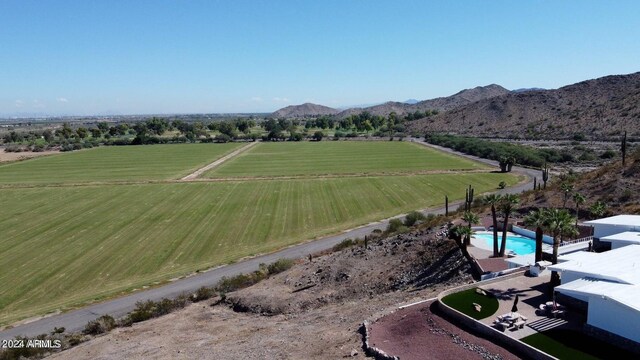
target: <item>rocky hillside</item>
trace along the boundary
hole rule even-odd
[[[399,102],[389,102],[374,106],[363,108],[353,108],[342,111],[337,115],[340,117],[346,117],[353,114],[357,114],[366,111],[374,115],[386,116],[392,112],[394,112],[400,115],[417,111],[437,110],[441,112],[448,111],[475,102],[479,100],[491,98],[509,93],[509,91],[501,86],[494,84],[486,86],[479,86],[472,89],[466,89],[450,96],[421,101],[414,104],[410,104]]]
[[[569,179],[572,183],[575,191],[585,196],[586,200],[585,204],[581,206],[580,219],[590,219],[589,207],[598,201],[602,202],[607,206],[605,215],[628,214],[640,214],[640,147],[636,147],[629,156],[624,167],[619,159],[589,172],[577,174]],[[559,174],[551,176],[550,180],[552,184],[546,191],[528,193],[522,200],[521,208],[526,212],[531,208],[544,207],[562,207],[563,195],[559,185],[563,180]],[[576,207],[572,199],[568,199],[567,206],[572,209]]]
[[[625,130],[633,137],[640,137],[640,72],[627,75],[616,75],[585,81],[553,90],[511,92],[490,98],[486,98],[410,124],[410,130],[420,133],[432,131],[462,134],[477,136],[543,139],[558,138],[570,139],[579,134],[589,139],[603,139],[617,137]]]
[[[300,105],[294,105],[288,106],[278,110],[271,114],[271,117],[276,118],[295,118],[312,116],[331,115],[337,114],[339,110],[328,107],[321,105],[309,103],[305,103]]]
[[[487,86],[479,86],[472,89],[466,89],[447,97],[443,97],[415,102],[411,101],[403,102],[398,102],[390,101],[383,104],[368,107],[358,108],[351,108],[341,111],[321,105],[307,103],[300,105],[288,106],[277,111],[271,114],[271,117],[281,118],[309,117],[320,115],[337,115],[342,118],[352,115],[356,115],[362,112],[366,111],[374,115],[386,116],[392,112],[400,115],[417,111],[437,110],[441,112],[457,108],[477,101],[502,95],[509,93],[510,91],[496,84],[492,84]]]

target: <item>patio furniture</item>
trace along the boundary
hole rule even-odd
[[[523,328],[526,323],[526,321],[521,319],[519,320],[518,320],[513,324],[516,328],[521,329]]]
[[[498,328],[502,331],[504,331],[508,328],[512,326],[512,324],[507,322],[500,322],[496,324]]]

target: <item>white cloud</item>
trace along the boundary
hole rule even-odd
[[[285,97],[282,98],[278,97],[274,97],[273,100],[277,102],[280,102],[287,103],[291,102],[291,100]]]
[[[34,101],[33,99],[33,103],[32,107],[35,108],[44,108],[45,106],[45,104],[41,103],[39,100],[35,99]]]
[[[264,101],[262,97],[255,96],[257,97],[253,97],[252,96],[251,101],[256,102],[262,102]]]
[[[68,99],[63,97],[58,97],[60,98],[55,99],[59,102],[67,103],[68,101]]]
[[[18,107],[23,107],[24,103],[24,101],[22,100],[15,100],[15,106]]]

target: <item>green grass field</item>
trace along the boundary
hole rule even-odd
[[[476,288],[472,288],[464,291],[448,295],[442,299],[445,304],[477,320],[486,318],[496,313],[499,306],[498,300],[494,296],[481,295],[476,292]],[[473,305],[475,303],[481,305],[481,312],[476,311]]]
[[[300,142],[262,143],[219,167],[206,172],[202,177],[262,177],[337,174],[396,173],[405,173],[435,170],[460,170],[487,169],[484,165],[470,161],[460,157],[446,154],[420,145],[407,142],[393,141],[326,141],[322,142]]]
[[[509,174],[478,172],[419,174],[421,170],[486,169],[480,165],[409,143],[381,142],[272,143],[260,144],[217,168],[209,175],[227,177],[225,181],[179,183],[173,181],[230,152],[242,144],[196,144],[110,147],[57,155],[0,166],[0,324],[9,324],[18,320],[62,309],[68,309],[193,272],[333,233],[412,210],[441,205],[446,193],[452,201],[463,198],[465,188],[471,183],[479,193],[495,190],[501,180],[513,185],[519,178]],[[319,173],[336,176],[328,178],[277,179],[283,175],[311,175]],[[339,175],[352,173],[379,175],[351,177]],[[149,183],[145,180],[166,180],[160,183]],[[270,179],[251,179],[251,177],[274,177]],[[247,176],[249,180],[229,179]]]
[[[228,143],[226,144],[184,144],[133,146],[122,146],[102,147],[74,152],[64,153],[0,165],[0,184],[38,184],[129,181],[175,179],[188,174],[243,145],[239,143]]]
[[[576,330],[552,329],[546,331],[528,336],[522,339],[523,342],[541,350],[559,359],[564,360],[582,359],[586,360],[613,359],[638,359],[637,355],[625,350],[619,348],[601,339],[584,334]]]

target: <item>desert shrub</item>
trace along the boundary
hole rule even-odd
[[[214,288],[206,287],[202,286],[204,287],[201,287],[193,294],[191,298],[193,302],[197,302],[201,301],[206,300],[214,296],[216,292]]]
[[[592,161],[596,159],[596,156],[590,152],[586,151],[579,156],[578,160],[583,161]]]
[[[227,293],[255,284],[251,275],[244,274],[240,274],[235,276],[227,278],[228,277],[223,277],[220,281],[217,286],[217,290],[223,293]]]
[[[332,250],[335,252],[340,251],[347,248],[351,247],[355,245],[355,243],[352,239],[348,238],[343,240],[339,243],[333,246]]]
[[[127,316],[133,324],[134,323],[144,321],[149,319],[153,317],[153,313],[155,309],[155,303],[150,300],[145,301],[138,301],[136,304],[136,308],[131,312]]]
[[[616,154],[613,150],[609,149],[605,151],[600,155],[601,160],[602,159],[610,159],[615,157],[616,155]]]
[[[632,197],[633,193],[630,189],[625,189],[621,195],[620,194],[619,201],[621,202],[625,202],[629,201]]]
[[[96,335],[104,333],[109,331],[116,327],[116,321],[112,316],[108,315],[103,315],[95,320],[89,321],[84,328],[83,333],[89,335]]]
[[[399,219],[395,218],[397,219],[392,219],[390,220],[386,230],[386,232],[390,233],[397,232],[403,228],[404,226],[403,222]]]
[[[500,189],[502,189],[506,188],[506,184],[507,185],[505,181],[501,181],[498,185],[499,190]]]
[[[425,219],[425,217],[421,212],[415,211],[413,211],[406,215],[404,222],[404,225],[409,227],[415,225],[416,223],[421,221]]]
[[[269,275],[272,275],[280,273],[289,269],[294,265],[294,261],[291,259],[280,259],[268,265],[267,269]]]

